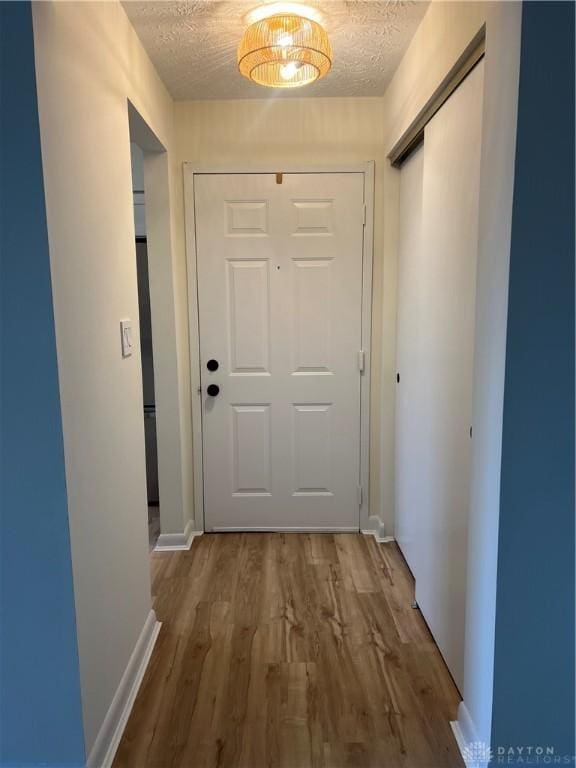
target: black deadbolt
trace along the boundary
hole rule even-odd
[[[212,372],[218,370],[219,366],[219,365],[218,361],[214,359],[210,359],[207,363],[207,369]]]
[[[219,386],[215,384],[210,384],[207,388],[207,392],[209,396],[214,397],[218,395],[220,390]]]

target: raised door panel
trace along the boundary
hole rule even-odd
[[[229,367],[230,375],[262,374],[269,375],[270,316],[269,309],[269,264],[267,260],[229,260],[227,264],[228,310],[229,326],[228,330],[229,350]]]
[[[271,431],[270,404],[232,405],[232,495],[250,495],[271,495],[272,491],[271,474]]]
[[[295,375],[308,374],[330,374],[332,354],[332,330],[334,322],[332,275],[333,268],[331,259],[302,261],[293,259],[294,286],[293,315],[294,337],[293,342],[294,358],[293,371]]]
[[[268,206],[269,204],[267,200],[225,200],[226,216],[225,215],[226,230],[227,237],[264,237],[268,236]]]
[[[302,200],[292,199],[292,210],[293,224],[292,235],[297,237],[306,236],[331,236],[334,232],[333,220],[334,212],[334,201],[331,199]]]
[[[323,403],[321,404],[295,404],[293,412],[293,442],[294,495],[301,496],[333,495],[332,470],[333,452],[332,403]]]

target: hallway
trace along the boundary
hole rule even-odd
[[[459,695],[419,612],[410,608],[413,590],[412,578],[395,543],[381,545],[361,534],[208,534],[195,540],[190,551],[152,555],[154,609],[163,627],[114,762],[115,768],[218,766],[222,768],[276,766],[289,768],[359,766],[402,768],[446,768],[463,765],[448,722],[456,718]]]

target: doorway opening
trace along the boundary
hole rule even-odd
[[[151,517],[159,518],[159,533],[154,549],[165,551],[190,547],[194,533],[193,490],[189,469],[192,463],[192,442],[189,393],[189,383],[179,368],[178,330],[185,321],[185,314],[179,315],[179,303],[176,293],[178,283],[174,274],[173,213],[171,206],[171,187],[170,160],[167,149],[132,104],[128,102],[129,141],[140,149],[142,174],[134,187],[137,191],[137,214],[144,212],[145,229],[137,231],[145,233],[146,241],[137,243],[139,273],[144,375],[143,405],[147,405],[145,422],[147,433],[156,432],[156,458],[151,434],[148,449],[149,466],[148,489]],[[158,533],[158,524],[154,523],[151,530]],[[159,508],[152,504],[159,500]],[[151,324],[146,328],[146,317]]]
[[[154,359],[152,339],[152,324],[150,294],[146,221],[146,207],[144,177],[144,154],[142,148],[137,144],[131,141],[132,183],[138,293],[140,339],[145,447],[149,550],[154,548],[160,534],[160,522],[156,412],[154,377]]]

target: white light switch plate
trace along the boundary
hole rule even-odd
[[[121,336],[122,354],[124,358],[128,357],[132,355],[133,347],[132,324],[130,319],[120,321]]]

